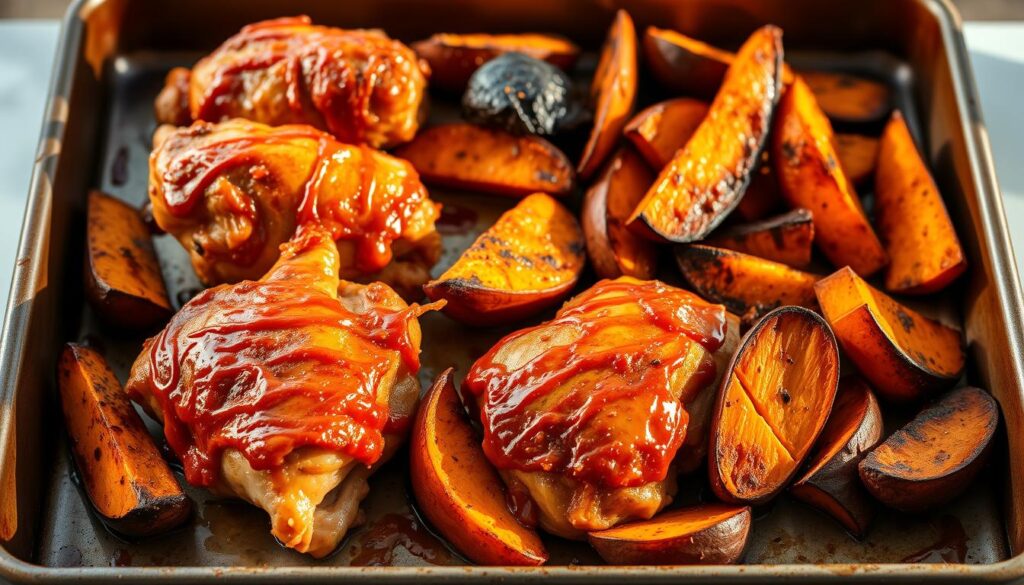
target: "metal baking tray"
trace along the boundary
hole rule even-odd
[[[226,581],[307,583],[346,580],[379,583],[428,579],[620,582],[624,580],[716,582],[950,581],[1009,581],[1024,578],[1024,395],[1024,307],[1002,206],[957,15],[946,0],[503,0],[289,0],[176,0],[78,0],[66,16],[24,222],[0,352],[0,578],[15,582],[187,582]],[[735,46],[758,25],[772,22],[784,28],[787,58],[796,64],[859,71],[888,81],[925,151],[972,262],[966,279],[944,293],[944,305],[963,320],[969,349],[967,382],[992,390],[1002,407],[1005,429],[991,464],[971,491],[946,508],[923,518],[884,512],[866,540],[854,541],[830,520],[782,496],[773,506],[757,510],[752,539],[744,565],[693,567],[604,567],[585,544],[551,542],[552,566],[534,569],[469,567],[430,532],[411,506],[403,453],[372,478],[366,523],[349,537],[337,555],[319,562],[279,547],[270,536],[262,511],[190,490],[198,505],[193,522],[176,532],[143,542],[125,542],[103,530],[84,504],[69,463],[55,391],[55,365],[62,342],[84,338],[102,346],[123,379],[141,340],[116,334],[98,325],[81,295],[85,194],[96,186],[136,205],[145,200],[153,99],[169,67],[189,64],[249,21],[306,12],[318,23],[347,27],[379,27],[408,42],[436,32],[550,31],[568,36],[589,50],[589,67],[616,8],[628,8],[640,29],[650,24],[675,29],[724,46]],[[424,380],[452,362],[462,370],[502,332],[465,329],[437,314],[424,321]],[[432,196],[444,203],[445,256],[436,274],[510,203],[432,189]],[[171,298],[179,305],[197,284],[183,251],[166,235],[156,240]],[[687,482],[680,499],[698,499],[707,491],[700,476]],[[434,119],[455,113],[435,106]],[[953,557],[964,564],[932,564]]]

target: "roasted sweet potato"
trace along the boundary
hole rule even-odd
[[[964,387],[952,391],[922,411],[911,421],[866,455],[859,465],[859,473],[864,485],[873,496],[890,507],[909,512],[920,512],[947,502],[962,493],[977,475],[987,458],[999,420],[999,410],[995,401],[986,391],[973,387]]]
[[[847,266],[815,284],[815,292],[823,314],[832,327],[845,352],[883,398],[896,402],[907,402],[952,386],[959,379],[965,363],[965,355],[960,332],[923,316],[900,304],[890,297],[871,287]]]
[[[861,134],[843,133],[835,133],[837,154],[844,172],[850,181],[857,185],[863,185],[872,177],[875,171],[879,147],[879,139]]]
[[[481,65],[502,54],[509,52],[517,52],[546,61],[564,70],[571,69],[579,56],[580,48],[565,38],[544,34],[462,34],[440,33],[411,45],[412,49],[430,65],[430,86],[453,92],[463,91],[469,78]]]
[[[767,25],[752,34],[740,50],[706,116],[685,146],[662,171],[630,219],[631,228],[645,236],[659,241],[690,242],[704,238],[734,209],[745,191],[766,140],[780,89],[779,74],[782,56],[781,29]]]
[[[965,271],[967,264],[964,252],[942,198],[926,164],[921,157],[902,115],[897,110],[888,123],[882,136],[875,186],[875,212],[879,233],[891,260],[885,275],[885,288],[889,291],[908,294],[921,294],[934,292],[943,288]]]
[[[814,288],[819,276],[791,268],[783,264],[739,252],[708,246],[695,244],[676,248],[676,260],[684,278],[693,290],[710,301],[724,304],[728,310],[741,316],[745,324],[749,325],[773,309],[786,305],[795,305],[811,308],[817,307]]]
[[[191,514],[191,503],[158,450],[117,379],[101,354],[91,348],[69,343],[62,352],[58,366],[58,373],[61,401],[73,456],[82,484],[101,520],[116,532],[130,536],[145,536],[165,532],[183,523]]]
[[[788,265],[795,268],[804,268],[809,264],[811,259],[814,230],[811,213],[805,209],[797,209],[784,214],[753,223],[738,225],[716,233],[706,240],[706,244],[745,253]]]
[[[638,151],[655,171],[659,171],[671,161],[675,153],[685,145],[707,114],[708,103],[690,98],[677,98],[652,105],[637,114],[625,127],[623,131],[626,138],[631,141]]]
[[[741,558],[749,537],[751,518],[750,507],[713,503],[664,512],[649,520],[622,525],[588,535],[589,542],[607,563],[622,565],[657,565],[734,564]]]
[[[813,215],[816,242],[832,263],[839,267],[850,265],[858,274],[869,276],[883,267],[888,261],[884,248],[869,223],[857,194],[839,162],[831,125],[805,82],[798,77],[784,95],[779,106],[773,133],[772,158],[783,196],[792,206],[809,209]]]
[[[615,278],[624,275],[646,280],[654,277],[656,267],[657,251],[653,243],[632,233],[625,225],[627,219],[654,179],[654,175],[640,156],[628,148],[621,148],[609,162],[601,178],[590,187],[585,197],[581,219],[589,257],[596,273],[602,278]]]
[[[447,299],[446,313],[457,320],[474,325],[490,325],[508,322],[534,314],[556,303],[570,292],[577,281],[585,263],[585,246],[582,231],[574,216],[550,196],[538,192],[524,199],[500,217],[496,223],[479,236],[457,261],[438,278],[424,285],[424,291],[431,300]]]
[[[808,458],[806,472],[789,488],[792,495],[831,516],[839,522],[852,534],[859,537],[865,534],[875,512],[874,503],[861,486],[857,466],[866,453],[879,443],[884,429],[881,412],[876,399],[867,384],[858,376],[846,376],[841,379],[831,415],[813,452]]]
[[[821,109],[832,119],[838,122],[854,124],[866,124],[883,120],[891,108],[891,97],[889,89],[885,84],[855,74],[820,71],[804,71],[799,74],[805,80],[816,97]]]
[[[463,123],[457,123],[429,128],[418,133],[414,140],[398,149],[396,155],[409,161],[426,183],[516,197],[522,197],[538,191],[557,196],[568,194],[573,189],[574,173],[570,162],[560,150],[545,139],[535,136],[516,136],[500,130],[490,129]]]
[[[453,383],[453,370],[449,368],[441,373],[426,394],[418,411],[413,428],[410,449],[410,470],[413,491],[420,511],[456,549],[475,563],[486,565],[541,565],[549,558],[537,532],[520,524],[507,507],[504,485],[484,454],[480,442],[469,422]]]
[[[149,329],[167,320],[172,311],[148,229],[137,210],[115,198],[98,191],[91,191],[88,196],[85,277],[86,296],[102,319],[118,327],[140,330]]]
[[[727,70],[736,56],[732,53],[712,46],[672,30],[662,29],[651,26],[646,29],[643,39],[643,47],[645,62],[657,81],[669,90],[700,98],[709,99],[713,97],[721,85]]]
[[[761,158],[753,172],[750,183],[735,210],[736,215],[747,221],[754,221],[763,219],[784,209],[782,198],[773,165],[770,159],[770,149],[766,148],[761,154]]]
[[[590,91],[594,109],[594,123],[577,168],[580,176],[586,179],[593,175],[612,152],[621,135],[622,130],[632,113],[637,91],[638,71],[636,31],[631,16],[624,10],[618,10],[605,42]]]
[[[772,498],[785,486],[810,451],[828,418],[837,389],[839,366],[838,350],[834,336],[822,318],[812,311],[799,307],[784,307],[768,314],[746,334],[731,362],[719,391],[711,430],[709,450],[709,470],[713,491],[723,501],[744,504],[760,504]]]

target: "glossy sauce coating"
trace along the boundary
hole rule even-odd
[[[706,303],[692,294],[657,282],[623,278],[602,281],[567,303],[552,321],[508,335],[472,366],[463,388],[480,399],[485,455],[499,468],[563,473],[579,480],[611,487],[635,486],[664,479],[686,432],[688,416],[683,407],[676,376],[695,342],[706,351],[694,377],[701,388],[715,378],[715,365],[710,355],[724,342],[726,323],[724,307]],[[531,334],[547,344],[522,367],[510,372],[502,358],[503,347]],[[567,343],[559,329],[574,330]]]

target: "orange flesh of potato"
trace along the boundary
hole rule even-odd
[[[496,57],[508,52],[518,52],[550,63],[565,70],[571,69],[579,56],[580,49],[569,40],[556,36],[544,34],[462,34],[438,33],[427,39],[413,43],[410,47],[429,64],[431,71],[429,82],[431,87],[436,87],[452,92],[460,92],[464,90],[469,79],[480,66]]]
[[[559,149],[544,139],[536,136],[518,136],[496,129],[489,129],[465,123],[457,123],[428,128],[419,132],[413,141],[396,150],[396,155],[409,161],[426,183],[516,197],[542,192],[557,196],[567,194],[573,189],[574,175],[571,163]]]
[[[875,512],[874,503],[861,485],[856,466],[866,453],[877,445],[883,434],[883,421],[878,403],[870,389],[863,380],[855,376],[846,376],[840,380],[838,393],[829,419],[813,452],[808,458],[807,471],[789,488],[792,495],[832,516],[854,536],[864,536]]]
[[[835,340],[826,323],[815,312],[799,307],[785,307],[770,313],[747,333],[731,363],[719,393],[712,425],[709,464],[712,488],[719,499],[729,502],[751,504],[763,503],[778,493],[797,470],[815,442],[831,410],[838,382],[839,357]]]
[[[577,281],[585,263],[585,246],[582,231],[574,216],[550,196],[538,193],[522,199],[513,209],[506,212],[471,245],[439,278],[424,285],[424,291],[431,300],[448,300],[444,312],[457,320],[476,325],[503,323],[534,314],[557,302],[569,292]]]
[[[413,427],[410,449],[410,469],[413,491],[420,510],[449,542],[470,560],[483,565],[541,565],[549,558],[536,532],[519,524],[508,508],[503,483],[484,455],[479,439],[470,424],[454,386],[450,367],[440,374],[423,399]]]
[[[823,111],[831,118],[838,121],[853,123],[866,123],[881,120],[888,114],[891,108],[891,100],[889,88],[883,83],[851,74],[819,71],[806,71],[800,73],[815,95]]]
[[[934,292],[943,288],[965,271],[967,263],[954,227],[938,189],[925,163],[921,157],[902,115],[897,110],[888,123],[882,137],[875,188],[875,211],[879,233],[885,245],[891,261],[885,276],[885,289],[894,292],[921,294]]]
[[[654,179],[654,175],[639,155],[627,148],[621,148],[610,161],[600,179],[591,186],[586,195],[583,207],[582,226],[591,263],[599,277],[612,279],[624,275],[646,280],[653,278],[656,269],[657,251],[653,243],[632,233],[625,225],[627,219]]]
[[[684,278],[691,288],[707,300],[724,304],[728,310],[741,316],[745,324],[749,324],[770,311],[783,305],[797,305],[813,309],[818,306],[813,288],[819,276],[794,269],[782,264],[738,252],[701,245],[689,245],[676,250],[676,259]]]
[[[806,208],[813,213],[816,242],[832,263],[840,267],[849,265],[860,275],[869,276],[883,267],[888,260],[885,250],[871,226],[853,186],[840,165],[831,126],[807,85],[801,78],[797,78],[785,93],[780,103],[773,134],[772,158],[783,196],[794,207]]]
[[[675,153],[686,144],[707,113],[709,107],[705,102],[688,98],[677,98],[652,105],[635,116],[625,127],[624,134],[653,169],[659,171],[671,161]]]
[[[606,562],[619,565],[732,564],[741,558],[749,537],[751,518],[750,507],[711,503],[662,513],[649,520],[622,525],[588,535],[588,540]]]
[[[618,10],[605,42],[590,91],[594,106],[594,124],[577,168],[581,177],[588,178],[595,173],[614,148],[633,110],[637,89],[638,72],[636,31],[632,19],[625,10]]]
[[[687,242],[702,239],[734,209],[745,191],[766,140],[780,89],[779,74],[782,56],[781,29],[767,25],[752,34],[740,50],[706,116],[685,146],[662,171],[630,219],[631,228],[646,236],[660,241]]]
[[[838,133],[835,135],[837,154],[841,165],[847,177],[855,184],[860,185],[864,183],[874,174],[879,151],[879,139],[858,134]]]
[[[787,213],[760,221],[736,226],[715,234],[706,240],[707,244],[748,254],[797,268],[804,268],[809,264],[811,259],[814,230],[811,213],[804,209],[797,209]]]
[[[147,329],[164,322],[172,312],[158,262],[153,248],[149,231],[137,210],[115,198],[98,191],[91,191],[88,198],[87,223],[87,255],[85,271],[86,293],[91,303],[103,319],[117,326],[135,329]]]
[[[859,464],[860,477],[868,491],[887,506],[910,512],[919,512],[947,502],[963,492],[974,479],[987,458],[999,419],[998,405],[988,393],[978,388],[964,387],[953,391],[922,411],[910,422],[869,453]]]
[[[117,532],[131,536],[144,536],[168,531],[187,520],[191,512],[191,502],[182,490],[104,358],[92,348],[68,343],[61,355],[58,368],[61,401],[72,452],[82,483],[95,509],[105,524]]]
[[[845,352],[877,391],[886,399],[897,402],[913,401],[922,395],[953,386],[964,368],[965,356],[960,332],[914,312],[868,284],[847,267],[819,281],[815,286],[815,291],[824,316],[831,325]]]

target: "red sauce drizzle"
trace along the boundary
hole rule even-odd
[[[432,307],[413,305],[397,312],[379,306],[366,313],[353,313],[309,281],[317,277],[298,268],[267,281],[248,281],[204,290],[182,308],[150,346],[150,389],[162,405],[166,441],[182,460],[187,479],[192,485],[209,486],[218,478],[220,455],[225,448],[239,449],[255,470],[277,468],[294,448],[311,445],[344,453],[369,466],[380,458],[386,427],[404,421],[390,421],[387,405],[377,404],[377,390],[390,365],[388,352],[397,351],[411,372],[419,371],[418,351],[410,338],[408,323]],[[351,334],[344,345],[314,344],[309,337],[340,329]],[[310,244],[304,236],[317,230],[301,230],[297,241],[287,245],[297,250]],[[385,293],[384,285],[373,284],[367,292],[372,300]]]
[[[571,301],[556,314],[555,320],[508,335],[473,365],[463,386],[481,399],[481,419],[484,430],[483,448],[490,461],[500,468],[563,473],[582,481],[613,487],[635,486],[664,479],[671,462],[684,439],[688,417],[670,380],[683,358],[672,360],[657,359],[657,349],[667,343],[678,343],[681,335],[713,352],[723,344],[726,328],[724,307],[710,304],[689,293],[660,283],[621,279],[600,282]],[[572,324],[583,333],[574,343],[550,347],[523,367],[513,372],[495,358],[499,349],[513,339],[562,324]],[[621,424],[611,428],[594,428],[592,421],[606,406],[622,400],[635,401],[646,414],[646,420],[629,421],[627,433]],[[655,326],[660,333],[623,339],[612,347],[597,339],[597,334],[610,326],[634,328]],[[613,372],[596,381],[578,382],[560,390],[556,405],[537,406],[538,402],[581,373],[591,371]],[[715,378],[714,362],[708,358],[698,374],[706,385]],[[641,310],[629,315],[610,315],[611,307],[635,303]]]

